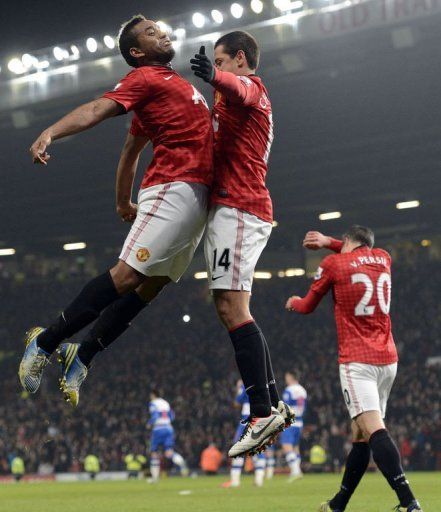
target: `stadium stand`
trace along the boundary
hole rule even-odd
[[[224,454],[233,435],[238,415],[232,405],[236,373],[230,341],[219,326],[204,282],[188,279],[164,292],[133,324],[130,330],[105,353],[99,355],[83,388],[79,407],[74,411],[63,400],[57,388],[57,362],[50,365],[40,390],[35,397],[22,394],[17,375],[18,362],[22,352],[21,338],[29,326],[47,323],[81,286],[85,279],[100,268],[99,259],[91,256],[84,260],[40,261],[39,265],[22,262],[18,267],[4,263],[0,268],[0,280],[3,298],[0,322],[1,339],[0,364],[3,388],[0,397],[0,475],[10,472],[8,462],[14,454],[23,454],[27,471],[43,473],[79,471],[84,457],[92,451],[99,456],[102,470],[124,470],[124,455],[130,452],[146,453],[148,434],[146,429],[148,394],[152,385],[161,390],[176,412],[177,447],[193,469],[198,466],[201,452],[212,439]],[[394,266],[392,312],[395,337],[400,355],[399,373],[389,403],[388,424],[399,445],[407,469],[430,470],[441,469],[440,416],[441,407],[438,391],[440,387],[441,311],[437,298],[441,285],[438,261],[431,259],[426,248],[415,247],[410,251],[400,252]],[[310,446],[318,442],[325,447],[329,457],[326,469],[339,466],[342,453],[349,441],[348,420],[337,377],[336,340],[330,296],[314,315],[302,317],[287,313],[283,307],[285,299],[294,292],[303,292],[309,286],[306,278],[274,279],[255,282],[254,310],[268,336],[281,388],[284,370],[297,369],[310,398],[302,448],[306,461]],[[190,315],[190,322],[183,323],[183,314]]]

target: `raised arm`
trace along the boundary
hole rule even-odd
[[[137,210],[137,206],[131,202],[133,185],[139,159],[141,153],[150,140],[145,136],[136,136],[129,132],[126,139],[119,161],[116,176],[116,204],[117,212],[123,221],[131,222],[136,218]]]
[[[336,253],[340,253],[343,245],[342,241],[335,239],[329,236],[324,235],[317,231],[310,231],[306,233],[303,243],[303,247],[312,250],[318,250],[324,248],[326,248]]]
[[[54,124],[43,131],[30,148],[33,163],[46,165],[50,157],[46,150],[52,141],[84,131],[96,125],[106,119],[126,112],[123,107],[114,101],[106,98],[99,98],[91,102],[79,106]]]
[[[261,94],[259,88],[251,79],[246,76],[238,76],[233,73],[219,70],[213,64],[205,53],[205,47],[201,46],[199,53],[195,55],[194,59],[190,59],[191,68],[194,72],[194,74],[213,86],[218,91],[226,97],[230,102],[247,106],[253,104],[259,99]]]

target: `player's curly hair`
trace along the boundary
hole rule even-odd
[[[130,49],[138,44],[137,37],[133,32],[133,28],[139,23],[147,19],[143,15],[139,14],[134,16],[127,21],[122,24],[118,36],[118,45],[121,53],[128,65],[135,68],[139,66],[137,59],[130,54]]]
[[[255,70],[259,66],[260,52],[256,39],[252,35],[244,31],[234,31],[224,35],[215,43],[214,48],[223,45],[225,53],[227,53],[232,59],[236,56],[239,50],[243,51],[246,57],[249,68]]]
[[[357,242],[370,248],[373,248],[375,240],[374,233],[370,228],[358,225],[352,225],[349,230],[344,233],[343,237],[348,238],[353,241]]]

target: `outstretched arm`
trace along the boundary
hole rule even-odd
[[[107,118],[121,114],[125,112],[124,108],[114,101],[107,98],[99,98],[91,102],[82,105],[75,109],[51,126],[42,132],[30,148],[33,163],[46,165],[50,157],[46,150],[52,141],[84,131],[94,126]]]
[[[131,222],[136,218],[137,210],[137,205],[131,202],[133,185],[138,163],[141,152],[145,148],[149,141],[148,137],[144,136],[136,136],[129,132],[126,139],[119,161],[116,176],[116,204],[117,212],[123,221]]]
[[[310,231],[306,233],[303,243],[303,247],[312,250],[318,250],[324,248],[326,248],[336,253],[340,253],[343,245],[342,241],[335,239],[329,236],[324,235],[317,231]]]
[[[323,296],[316,292],[310,290],[307,295],[303,298],[297,296],[293,296],[289,298],[285,306],[287,310],[292,311],[303,314],[308,314],[313,312],[316,308],[320,302]]]
[[[302,314],[307,314],[313,312],[323,297],[331,288],[335,280],[333,268],[335,255],[328,255],[322,262],[316,273],[307,295],[303,298],[296,296],[291,296],[285,304],[286,310],[295,311]]]

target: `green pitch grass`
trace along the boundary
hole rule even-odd
[[[158,484],[150,485],[145,481],[64,483],[38,483],[0,484],[0,512],[186,512],[315,512],[321,501],[333,495],[338,487],[340,479],[338,475],[306,475],[303,479],[288,485],[284,476],[277,476],[271,481],[265,482],[264,488],[254,488],[251,476],[243,476],[241,488],[235,489],[224,489],[219,486],[226,479],[221,477],[175,478],[165,478]],[[349,512],[388,512],[398,503],[395,496],[379,474],[368,474],[364,478],[347,510]],[[425,512],[441,512],[441,473],[414,473],[409,475],[410,482]]]

